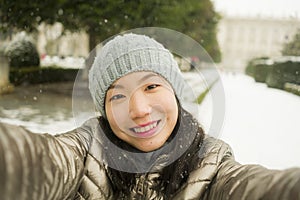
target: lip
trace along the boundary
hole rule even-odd
[[[154,121],[130,128],[129,129],[131,132],[133,136],[141,138],[147,138],[151,137],[157,133],[161,120],[157,120],[155,121]]]

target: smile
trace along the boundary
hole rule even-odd
[[[132,131],[137,134],[144,134],[149,132],[155,129],[158,125],[161,120],[159,120],[143,125],[131,128],[129,129]]]

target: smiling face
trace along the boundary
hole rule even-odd
[[[163,77],[151,72],[133,72],[119,79],[111,85],[107,92],[105,100],[105,110],[108,121],[114,133],[117,137],[133,146],[139,150],[147,152],[155,150],[163,146],[171,134],[176,124],[178,116],[178,108],[176,98],[171,86]]]

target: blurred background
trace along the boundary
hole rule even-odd
[[[196,73],[204,73],[212,67],[217,69],[225,91],[226,113],[222,131],[217,135],[232,146],[238,161],[245,163],[257,163],[272,168],[300,167],[300,161],[297,156],[300,152],[300,117],[300,1],[296,0],[188,0],[184,1],[174,0],[140,0],[136,1],[120,0],[103,0],[99,1],[85,0],[62,0],[42,1],[0,0],[0,121],[24,126],[34,132],[39,133],[47,132],[53,134],[65,132],[76,127],[72,110],[72,93],[76,75],[86,80],[88,70],[95,55],[96,51],[92,51],[100,42],[120,32],[139,27],[157,27],[168,28],[186,34],[201,44],[214,61],[213,66],[194,55],[179,58],[178,62],[186,78],[199,91],[198,102],[200,111],[199,120],[208,131],[211,121],[211,103],[208,94],[213,85],[208,85],[204,90]]]

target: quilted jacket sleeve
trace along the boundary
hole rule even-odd
[[[287,199],[300,199],[300,169],[295,168],[291,169],[283,170],[270,170],[258,165],[242,165],[234,161],[233,157],[225,157],[223,161],[219,167],[218,172],[211,185],[208,195],[208,199],[216,200],[217,199],[243,200],[264,199],[280,200]]]
[[[38,199],[69,199],[74,196],[83,176],[83,165],[89,138],[83,134],[78,134],[78,129],[69,133],[56,136],[45,134],[34,134],[21,127],[17,126],[0,123],[0,189],[1,199],[29,199],[33,200]]]

